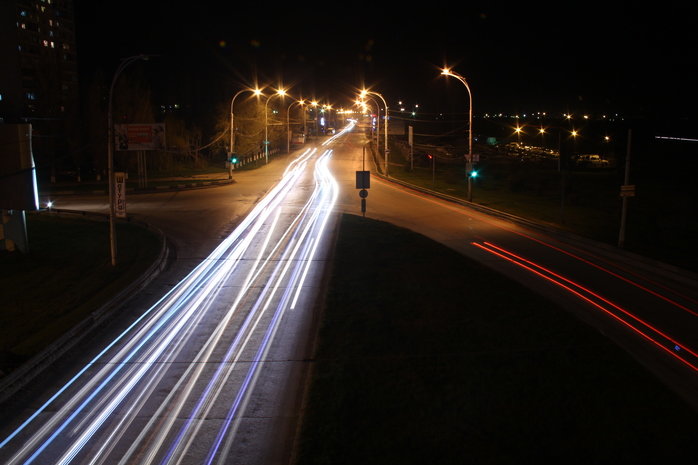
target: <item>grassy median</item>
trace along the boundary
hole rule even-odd
[[[26,360],[36,354],[110,299],[114,295],[134,281],[154,262],[161,249],[161,240],[158,235],[136,224],[117,223],[118,266],[114,267],[110,264],[108,224],[104,219],[97,220],[75,217],[66,217],[44,212],[28,214],[27,225],[30,250],[26,253],[0,253],[0,294],[2,298],[2,311],[0,315],[0,374],[9,372]]]
[[[698,435],[698,415],[619,348],[562,309],[522,287],[424,237],[389,224],[346,214],[342,219],[330,285],[322,321],[303,426],[296,450],[297,464],[471,463],[476,464],[545,463],[687,463]]]

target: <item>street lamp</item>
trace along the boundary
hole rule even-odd
[[[441,75],[450,76],[456,78],[465,86],[468,91],[469,97],[469,114],[468,137],[469,144],[468,165],[468,201],[472,201],[472,178],[473,164],[472,141],[472,116],[473,112],[472,99],[472,93],[469,85],[463,76],[453,72],[448,68],[443,68],[441,74]]]
[[[371,100],[372,100],[376,107],[377,111],[376,115],[377,115],[376,136],[376,141],[377,147],[380,143],[379,139],[380,135],[380,107],[376,100],[373,97],[365,96],[364,97],[362,93],[362,98],[367,98]]]
[[[317,113],[317,108],[319,104],[317,100],[313,100],[309,103],[313,108],[314,106],[314,111],[315,131],[315,136],[316,138],[319,132],[319,123],[318,119],[319,117]]]
[[[389,177],[388,166],[389,151],[388,148],[388,106],[385,100],[382,95],[376,92],[365,89],[361,91],[361,97],[364,98],[368,95],[374,95],[380,98],[383,102],[385,109],[385,143],[384,154],[385,158],[384,163],[386,168],[384,169],[386,177]]]
[[[234,116],[233,107],[235,99],[241,94],[245,92],[251,92],[258,97],[262,95],[262,90],[258,88],[253,89],[243,89],[237,92],[233,97],[231,101],[230,114],[230,134],[229,155],[234,152]]]
[[[275,93],[268,97],[265,103],[265,142],[264,140],[265,148],[265,163],[268,164],[268,148],[269,144],[268,135],[268,109],[267,111],[269,101],[275,96],[279,96],[283,97],[286,95],[286,91],[283,89],[278,89]]]
[[[230,136],[229,151],[228,156],[231,157],[234,152],[234,114],[233,107],[235,99],[241,94],[245,92],[251,92],[258,97],[262,95],[262,90],[258,88],[253,89],[243,89],[239,91],[232,97],[230,109]],[[229,179],[232,179],[232,170],[233,164],[229,159],[230,166]]]
[[[108,141],[107,145],[108,151],[108,184],[110,211],[109,212],[109,234],[111,263],[112,267],[116,265],[116,256],[115,217],[115,210],[114,193],[115,189],[113,149],[114,141],[113,113],[112,108],[114,88],[120,73],[129,65],[137,61],[142,60],[147,61],[152,55],[141,55],[128,57],[122,60],[114,74],[109,91],[108,106]]]
[[[298,104],[302,107],[305,103],[305,100],[301,98],[301,99],[293,102],[288,105],[287,110],[287,153],[290,153],[290,141],[291,137],[290,126],[290,109],[294,104]],[[303,110],[303,123],[305,126],[305,110]]]

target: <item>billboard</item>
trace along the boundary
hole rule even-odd
[[[31,124],[0,124],[0,209],[15,210],[35,210],[39,209],[37,183],[31,143],[32,133]]]
[[[140,123],[136,124],[114,124],[115,149],[121,151],[165,150],[165,123]]]

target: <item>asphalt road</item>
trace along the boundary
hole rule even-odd
[[[330,139],[326,145],[307,150],[288,160],[248,173],[232,186],[204,190],[135,196],[129,203],[129,213],[166,231],[176,247],[178,259],[174,267],[123,306],[124,315],[112,319],[114,324],[95,332],[12,400],[3,427],[0,454],[3,463],[88,463],[92,464],[139,463],[274,463],[286,461],[297,418],[300,397],[319,293],[331,237],[324,233],[334,228],[337,187],[327,165],[332,152]],[[64,199],[63,208],[105,211],[103,199]]]
[[[367,217],[389,222],[423,234],[519,282],[554,301],[616,342],[685,399],[698,411],[698,282],[694,275],[665,267],[617,249],[567,235],[530,227],[440,198],[373,176],[367,200]],[[344,211],[361,215],[358,193],[353,187],[355,170],[361,170],[364,162],[361,147],[366,141],[357,131],[353,137],[344,139],[335,149],[332,165],[342,189],[339,206]]]
[[[128,463],[158,463],[172,459],[172,463],[201,463],[226,457],[236,463],[287,463],[309,351],[313,324],[317,315],[316,300],[329,247],[324,241],[313,258],[290,258],[283,253],[312,250],[315,242],[291,240],[304,232],[303,224],[319,235],[319,222],[308,217],[310,210],[325,216],[327,204],[320,201],[323,182],[316,184],[309,163],[292,188],[279,198],[278,217],[271,214],[253,228],[257,233],[243,252],[234,246],[247,240],[241,235],[211,255],[247,218],[256,217],[255,207],[282,178],[291,157],[258,170],[236,173],[237,184],[209,189],[137,195],[129,200],[129,213],[165,231],[178,250],[175,264],[124,307],[123,314],[107,327],[90,337],[15,398],[7,414],[16,419],[0,431],[4,439],[25,419],[38,412],[36,419],[0,450],[0,456],[9,463],[23,463],[49,439],[53,458],[32,463],[57,463],[75,449],[75,463],[119,463],[114,457],[128,457]],[[365,216],[413,229],[518,281],[553,300],[618,343],[698,409],[697,326],[698,286],[686,276],[675,276],[618,251],[531,228],[380,179],[368,153],[363,150],[365,140],[360,130],[333,141],[329,169],[338,182],[338,199],[333,211],[360,215],[360,199],[355,188],[355,171],[365,167],[373,172]],[[193,307],[178,304],[191,299],[206,311],[188,316],[169,316],[148,339],[149,349],[131,354],[121,343],[109,350],[115,360],[90,364],[84,382],[93,389],[109,378],[104,398],[89,400],[90,392],[71,384],[64,399],[41,410],[45,401],[164,295],[184,288],[181,279],[201,264],[199,278],[188,285],[168,309],[151,311],[165,315],[174,307],[183,315]],[[61,208],[107,211],[104,199],[72,197]],[[73,412],[86,401],[99,403],[97,409],[88,405],[52,440],[52,435],[71,415],[60,409],[71,404]],[[287,279],[305,275],[303,264],[314,263],[300,287],[307,291],[291,309],[298,283]],[[149,316],[137,324],[138,331],[162,321]],[[329,214],[323,236],[326,240],[338,216]],[[273,298],[265,300],[282,271],[285,276]],[[265,244],[281,244],[269,255],[258,254]],[[240,301],[251,305],[245,312],[228,312]],[[266,304],[282,313],[255,313]],[[251,343],[238,352],[237,334]],[[312,157],[316,161],[326,150],[322,146]],[[21,451],[22,444],[32,444],[32,450]],[[267,335],[274,335],[273,342],[263,343]],[[266,232],[290,231],[286,236]],[[258,330],[248,332],[255,320]]]

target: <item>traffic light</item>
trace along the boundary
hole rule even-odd
[[[476,178],[478,175],[478,171],[476,170],[472,170],[470,173],[470,177],[472,178]]]
[[[231,156],[230,161],[233,165],[234,164],[238,163],[238,159],[237,156]]]

